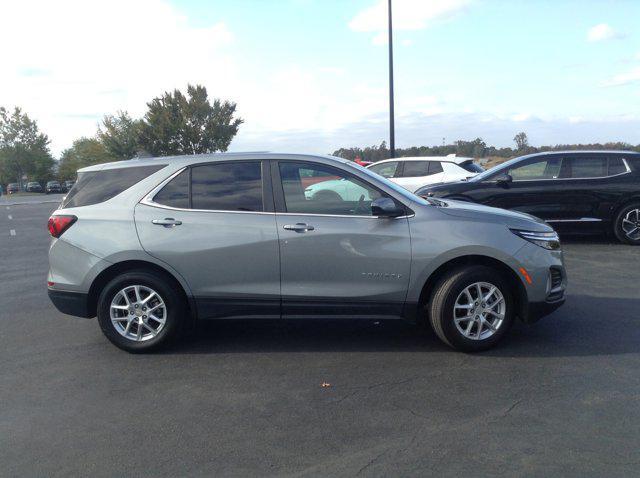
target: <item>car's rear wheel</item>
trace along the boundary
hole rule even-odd
[[[103,290],[98,299],[97,310],[98,321],[105,336],[116,346],[130,352],[144,352],[160,349],[178,336],[186,311],[184,300],[172,284],[146,271],[135,271],[122,274],[109,282]]]
[[[617,214],[614,226],[614,232],[616,236],[621,242],[632,245],[640,245],[640,201],[626,206]]]
[[[452,271],[441,278],[434,288],[427,310],[433,330],[442,341],[456,349],[469,352],[485,350],[495,345],[505,334],[513,322],[515,308],[511,290],[500,272],[487,266],[469,266]]]

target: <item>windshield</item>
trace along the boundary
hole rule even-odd
[[[476,163],[472,160],[468,160],[459,164],[459,166],[466,170],[466,171],[474,173],[481,173],[485,171],[480,165]]]

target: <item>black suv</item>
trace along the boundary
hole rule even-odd
[[[456,199],[525,212],[543,219],[551,224],[560,232],[582,233],[587,232],[613,232],[620,241],[640,246],[640,153],[620,151],[570,151],[538,153],[513,159],[465,181],[424,187],[415,193],[424,197]]]
[[[26,191],[29,192],[36,192],[41,193],[42,191],[42,186],[37,182],[28,182],[27,184]]]
[[[46,194],[57,193],[62,193],[62,188],[61,184],[57,181],[50,181],[46,183],[45,190]]]

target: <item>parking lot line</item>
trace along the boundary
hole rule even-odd
[[[12,220],[12,215],[8,215],[8,219],[11,220]]]
[[[12,236],[16,236],[16,232],[15,229],[11,229],[10,231],[10,235]]]

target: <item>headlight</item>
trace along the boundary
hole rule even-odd
[[[511,229],[512,232],[522,238],[539,246],[549,250],[555,250],[560,249],[560,242],[558,234],[554,231],[550,232],[539,232]]]

